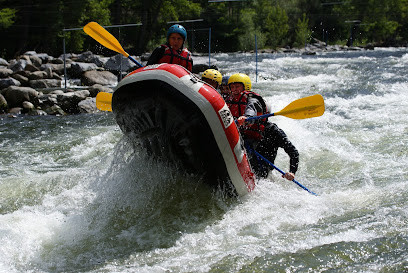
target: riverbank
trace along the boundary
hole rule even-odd
[[[0,59],[0,113],[11,117],[22,114],[35,115],[60,115],[84,113],[92,113],[98,111],[95,106],[95,98],[98,92],[112,92],[118,81],[129,72],[137,68],[134,63],[120,55],[116,55],[112,57],[107,57],[95,54],[89,51],[79,54],[71,53],[57,57],[50,56],[45,53],[38,53],[34,51],[29,51],[15,59],[9,60]],[[335,45],[331,46],[317,40],[314,44],[307,44],[304,48],[295,49],[291,48],[283,48],[276,50],[261,49],[257,53],[290,53],[306,55],[314,55],[320,52],[373,50],[374,46],[360,47],[351,47]],[[208,62],[199,54],[193,54],[195,58],[194,73],[199,73],[208,68]],[[148,60],[149,54],[134,57],[143,64]]]

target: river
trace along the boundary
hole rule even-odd
[[[320,93],[325,99],[326,113],[318,118],[296,120],[278,116],[269,118],[285,131],[300,152],[300,166],[295,178],[319,196],[312,195],[273,172],[268,179],[260,180],[253,192],[240,199],[232,199],[197,182],[195,177],[184,176],[165,166],[152,162],[142,154],[129,148],[111,113],[85,114],[66,116],[26,116],[14,118],[0,117],[0,272],[407,272],[408,266],[408,49],[382,48],[373,51],[351,52],[330,52],[309,56],[294,54],[259,54],[258,59],[258,80],[255,74],[256,65],[254,54],[216,54],[217,65],[223,73],[245,72],[249,74],[253,82],[253,89],[263,96],[274,113],[296,99]],[[288,169],[288,157],[281,149],[275,162],[283,171]]]

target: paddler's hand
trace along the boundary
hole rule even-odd
[[[287,178],[286,179],[291,181],[294,180],[295,176],[293,173],[289,172],[288,172],[283,175],[282,176],[283,178]]]
[[[238,125],[240,126],[244,124],[246,119],[246,117],[244,116],[240,116],[237,120]]]

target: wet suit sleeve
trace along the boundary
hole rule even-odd
[[[160,46],[154,50],[148,60],[146,65],[158,64],[159,60],[163,57],[165,49],[164,47]]]
[[[256,116],[258,112],[262,113],[263,112],[262,105],[257,98],[249,97],[251,98],[248,98],[247,106],[246,106],[244,115],[245,117],[249,117]],[[252,123],[256,121],[254,120],[250,120],[252,121],[248,121],[248,123]]]
[[[269,128],[274,137],[273,137],[275,141],[274,145],[283,148],[290,158],[290,169],[289,171],[295,174],[298,168],[299,160],[299,154],[297,150],[294,145],[290,142],[287,136],[283,130],[279,128],[276,124],[271,124],[271,127]]]

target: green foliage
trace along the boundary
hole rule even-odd
[[[299,17],[296,27],[296,32],[294,45],[295,47],[299,47],[303,46],[308,42],[309,42],[311,35],[311,31],[309,28],[309,19],[307,18],[305,13],[303,13],[303,16],[301,20]]]
[[[266,31],[267,41],[267,45],[269,45],[273,48],[283,45],[284,38],[285,38],[289,30],[288,20],[288,16],[287,16],[285,11],[278,6],[274,7],[271,7],[266,10],[267,15],[266,18],[264,28]]]
[[[7,28],[11,26],[14,22],[16,10],[15,9],[7,8],[3,8],[5,9],[0,9],[0,27]]]
[[[96,50],[98,44],[90,38],[81,30],[63,31],[63,29],[82,27],[90,21],[96,21],[102,25],[139,23],[143,25],[109,30],[113,35],[117,37],[126,49],[133,54],[142,53],[147,49],[151,50],[165,41],[165,36],[171,21],[180,21],[198,19],[204,19],[200,22],[181,23],[188,31],[188,43],[197,52],[208,52],[208,29],[211,28],[211,48],[213,52],[225,52],[255,49],[254,37],[257,36],[258,48],[268,47],[273,48],[291,45],[301,47],[310,39],[312,34],[318,39],[331,43],[346,43],[352,34],[354,43],[361,45],[365,43],[374,43],[382,45],[406,45],[408,41],[408,0],[342,0],[340,4],[335,1],[317,0],[253,0],[210,3],[206,0],[74,0],[70,1],[56,0],[0,0],[0,35],[8,38],[2,40],[0,51],[2,55],[13,56],[28,50],[41,51],[56,55],[62,53],[62,38],[65,38],[67,52],[79,52],[85,50]],[[321,5],[330,1],[331,5]]]

